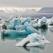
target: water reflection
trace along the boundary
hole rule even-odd
[[[53,27],[52,25],[49,29],[52,33],[53,31]]]
[[[44,47],[17,47],[23,50],[24,52],[29,53],[41,53],[41,50],[44,50]],[[18,52],[20,53],[20,51]]]

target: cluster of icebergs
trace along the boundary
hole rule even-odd
[[[23,38],[23,40],[21,40],[20,42],[16,43],[16,46],[40,46],[40,45],[45,45],[45,43],[50,43],[50,41],[47,40],[45,36],[40,34],[40,32],[37,30],[37,28],[45,29],[48,28],[48,21],[46,17],[44,17],[40,19],[38,18],[37,19],[31,19],[30,17],[27,17],[27,18],[18,18],[17,17],[12,19],[13,20],[7,21],[7,23],[6,22],[4,23],[6,25],[7,29],[5,30],[5,32],[4,32],[4,36],[5,34],[11,34],[12,35],[13,32],[17,34],[17,36],[20,35],[22,36],[26,35],[26,37],[25,38]],[[6,31],[7,31],[7,32]],[[15,31],[15,32],[14,31]],[[12,33],[11,33],[12,32]],[[15,34],[14,34],[15,35]]]

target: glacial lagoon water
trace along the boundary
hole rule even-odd
[[[2,40],[0,37],[0,53],[53,53],[53,30],[48,30],[45,34],[47,33],[46,38],[52,43],[48,44],[44,45],[46,46],[40,47],[25,47],[27,48],[21,47],[17,47],[15,46],[18,41],[14,40],[8,40],[10,39]],[[40,33],[43,34],[43,33],[44,32]],[[52,27],[52,29],[53,29],[53,28]]]

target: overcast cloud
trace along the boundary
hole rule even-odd
[[[48,7],[48,6],[52,7],[53,5],[53,0],[0,0],[0,7],[37,7],[35,6],[42,7],[43,6],[44,7]]]

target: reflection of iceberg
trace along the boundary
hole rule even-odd
[[[31,48],[30,49],[30,53],[41,53],[41,50],[39,48],[35,48],[33,47]]]
[[[34,47],[17,47],[16,50],[17,48],[19,53],[25,53],[23,52],[28,53],[42,53],[42,50],[44,50],[44,48]],[[20,52],[20,50],[21,50],[21,51]]]
[[[27,35],[29,36],[23,39],[23,40],[16,44],[16,46],[25,46],[23,45],[28,46],[38,46],[46,44],[44,43],[49,43],[49,42],[45,37],[40,35],[41,34],[33,33],[29,35]]]

